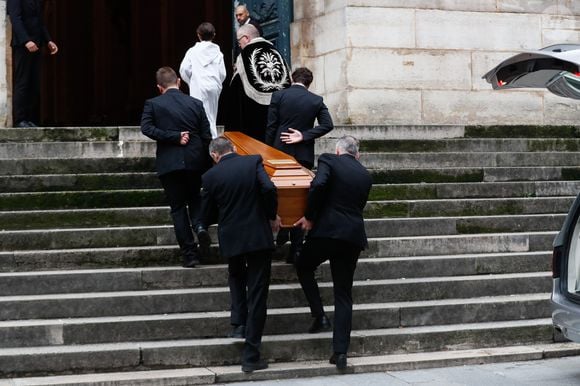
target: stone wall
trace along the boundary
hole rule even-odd
[[[315,80],[312,90],[323,95],[337,123],[373,124],[577,124],[580,120],[580,102],[555,96],[542,90],[524,90],[494,91],[481,77],[502,60],[522,50],[532,50],[558,43],[580,43],[580,1],[566,0],[535,1],[531,0],[438,0],[294,0],[294,21],[291,32],[293,66],[306,65],[315,72]]]

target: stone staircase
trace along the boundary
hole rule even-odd
[[[282,250],[273,266],[268,315],[262,355],[272,362],[270,369],[249,375],[241,373],[238,362],[242,341],[224,337],[229,330],[227,271],[214,244],[209,264],[195,269],[182,269],[166,204],[154,168],[154,143],[141,136],[137,127],[0,129],[0,385],[80,384],[135,385],[195,384],[336,374],[336,368],[328,363],[331,333],[305,334],[311,318],[292,267],[283,263]],[[551,244],[580,186],[580,129],[575,127],[343,126],[332,131],[333,138],[348,132],[363,140],[361,162],[371,169],[375,182],[366,211],[369,248],[362,254],[355,276],[353,330],[348,373],[530,359],[580,354],[580,345],[559,342],[552,329],[549,308]],[[319,273],[324,304],[333,304],[329,265],[324,264]],[[325,137],[317,143],[317,152],[333,151],[334,139]]]

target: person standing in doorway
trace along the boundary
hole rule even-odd
[[[13,121],[15,127],[36,127],[40,117],[40,101],[41,49],[45,44],[52,56],[58,52],[58,46],[53,42],[43,21],[43,0],[7,0],[7,10],[12,26],[12,39],[11,43],[13,63]]]
[[[217,128],[216,123],[218,108],[219,97],[222,90],[222,85],[226,77],[226,71],[222,52],[220,50],[219,46],[212,42],[216,34],[214,26],[208,22],[204,22],[198,26],[196,33],[199,40],[196,44],[187,51],[180,65],[180,73],[181,77],[189,86],[190,95],[202,101],[210,126],[212,138],[217,138]]]
[[[156,74],[157,87],[161,95],[146,101],[144,107],[141,120],[141,130],[143,134],[157,142],[156,157],[156,169],[169,203],[176,236],[183,256],[183,267],[191,268],[200,263],[200,256],[192,231],[192,226],[197,235],[203,254],[207,254],[211,241],[208,231],[200,223],[200,197],[201,175],[209,168],[208,146],[211,139],[210,127],[201,101],[184,94],[179,89],[180,81],[173,69],[169,67],[161,67]]]
[[[266,130],[266,144],[282,151],[292,156],[304,167],[310,170],[313,168],[315,156],[315,139],[325,135],[333,129],[332,119],[322,97],[308,91],[313,79],[313,74],[307,67],[296,68],[292,75],[292,86],[288,88],[273,93],[268,111],[268,122]],[[303,231],[298,228],[284,228],[278,233],[276,242],[277,246],[283,246],[290,238],[291,244],[286,260],[287,263],[294,263],[296,254],[300,253],[303,240]],[[314,126],[315,119],[319,125]]]
[[[261,27],[259,22],[250,16],[249,10],[245,4],[239,4],[235,9],[235,17],[238,23],[239,28],[240,27],[247,24],[251,24],[257,29],[259,36],[263,36],[263,31]]]
[[[213,223],[218,222],[218,232],[220,255],[228,260],[228,278],[231,300],[231,322],[233,329],[230,336],[236,338],[245,338],[242,354],[242,371],[248,372],[268,368],[267,362],[260,358],[260,348],[267,310],[267,300],[271,268],[271,254],[274,249],[273,232],[279,231],[280,219],[277,213],[277,190],[265,171],[260,154],[244,156],[236,154],[233,144],[226,137],[218,137],[210,143],[210,154],[216,164],[202,176],[202,223],[206,227]]]
[[[319,157],[317,172],[309,191],[305,215],[294,224],[308,232],[302,253],[297,256],[296,265],[297,275],[310,307],[314,320],[308,331],[314,333],[330,328],[330,322],[324,311],[318,286],[314,274],[317,267],[325,260],[329,259],[333,282],[334,302],[334,324],[332,344],[334,352],[330,358],[330,363],[342,370],[346,368],[352,321],[352,289],[354,273],[360,252],[368,246],[364,227],[363,210],[366,204],[372,183],[371,175],[358,161],[359,155],[358,142],[353,136],[344,136],[337,141],[335,154],[323,154]]]

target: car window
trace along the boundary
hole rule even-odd
[[[569,251],[568,258],[567,283],[568,292],[572,294],[576,295],[580,293],[580,222],[580,216],[575,225],[573,233],[571,238]]]

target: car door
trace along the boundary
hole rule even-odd
[[[576,342],[580,342],[580,194],[573,204],[559,233],[554,241],[554,245],[552,265],[553,279],[553,287],[551,299],[552,307],[552,318],[555,328],[561,331],[565,337]]]

